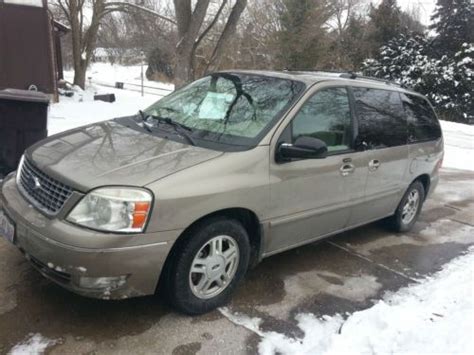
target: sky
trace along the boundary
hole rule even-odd
[[[425,25],[429,25],[431,21],[430,22],[430,18],[435,8],[436,4],[436,0],[398,0],[398,2],[404,10],[409,10],[414,8],[418,10],[420,14],[420,21]]]
[[[398,3],[403,10],[407,10],[416,9],[419,11],[420,16],[420,20],[424,25],[428,25],[431,23],[430,18],[435,8],[436,4],[436,0],[398,0]],[[372,2],[377,5],[381,0],[373,0]]]

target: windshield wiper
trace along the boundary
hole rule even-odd
[[[185,125],[178,122],[172,120],[171,118],[158,116],[156,115],[148,115],[148,117],[151,117],[156,120],[160,123],[164,123],[170,125],[175,131],[176,132],[187,140],[191,145],[196,146],[195,140],[193,139],[189,133],[193,131],[193,129]]]
[[[152,129],[150,127],[147,122],[147,117],[145,113],[141,110],[139,110],[139,116],[140,114],[142,121],[142,125],[140,126],[149,132],[152,133]]]

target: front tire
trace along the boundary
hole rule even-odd
[[[390,225],[395,232],[406,232],[412,229],[413,226],[416,222],[421,211],[425,197],[425,192],[423,184],[419,181],[415,181],[410,185],[402,199],[394,215],[388,219]]]
[[[187,232],[173,257],[169,271],[167,292],[169,292],[169,300],[175,308],[187,314],[194,315],[206,313],[227,303],[234,290],[247,271],[250,253],[250,247],[248,233],[241,223],[235,220],[223,217],[215,217],[200,223]]]

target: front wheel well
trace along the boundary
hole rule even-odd
[[[244,227],[248,233],[251,251],[249,266],[251,267],[257,264],[259,260],[260,252],[262,245],[262,231],[259,219],[253,211],[245,208],[228,208],[211,213],[197,220],[183,232],[183,236],[190,229],[197,224],[205,222],[205,220],[218,216],[225,217],[239,221]]]
[[[262,246],[262,230],[259,219],[253,211],[243,208],[228,208],[211,213],[204,216],[195,221],[182,232],[172,247],[166,259],[160,278],[158,286],[163,283],[163,278],[167,276],[170,265],[175,255],[190,236],[192,230],[208,220],[215,217],[225,217],[239,221],[243,225],[247,232],[251,248],[251,253],[249,263],[250,268],[256,265],[260,260],[260,253]]]

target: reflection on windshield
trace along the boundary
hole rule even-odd
[[[229,73],[219,73],[201,79],[170,95],[161,100],[146,110],[147,114],[159,117],[165,117],[192,129],[193,138],[226,144],[241,145],[255,145],[273,121],[279,117],[300,94],[304,88],[304,84],[294,81],[265,76]]]

